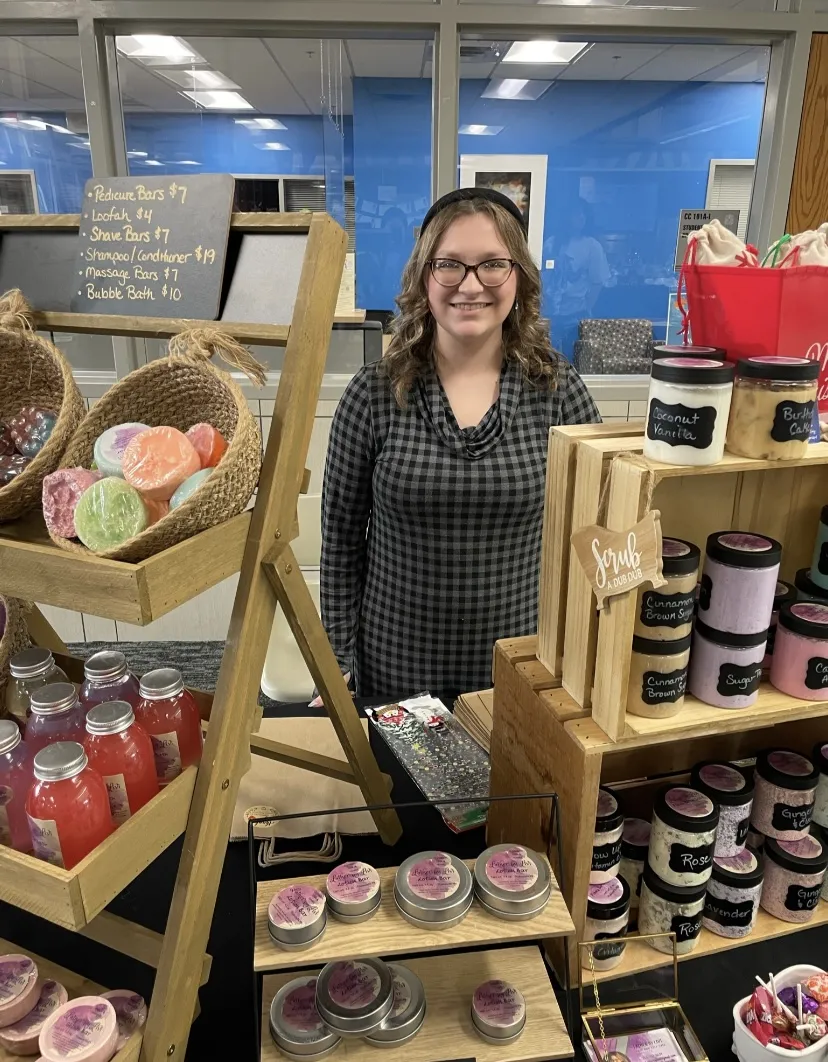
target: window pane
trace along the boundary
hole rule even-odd
[[[586,325],[582,321],[639,319],[650,322],[657,342],[666,341],[669,316],[672,340],[676,337],[675,295],[678,279],[675,264],[680,210],[711,207],[738,213],[738,234],[744,238],[747,227],[770,53],[769,48],[722,45],[635,43],[582,43],[553,63],[517,64],[518,76],[503,59],[513,43],[465,39],[461,64],[459,141],[461,185],[488,183],[514,197],[528,214],[530,243],[542,270],[544,313],[551,319],[554,345],[586,372],[645,371],[636,351],[645,354],[648,326],[624,342],[633,346],[626,361],[618,356],[620,334],[635,331],[635,326]]]

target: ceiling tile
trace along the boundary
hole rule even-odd
[[[684,81],[691,80],[708,71],[746,52],[745,46],[709,45],[697,44],[695,45],[674,45],[667,48],[658,56],[628,75],[628,80],[667,81]]]
[[[652,44],[600,43],[594,45],[561,75],[561,80],[620,80],[626,78],[637,69],[660,55],[665,49],[664,45]]]

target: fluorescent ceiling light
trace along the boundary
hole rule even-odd
[[[550,86],[552,81],[518,79],[491,79],[482,94],[483,98],[527,100],[537,100]]]
[[[170,70],[161,72],[164,78],[183,88],[191,90],[205,89],[210,90],[220,89],[237,90],[241,87],[221,72],[209,69],[191,69],[189,70]]]
[[[168,163],[168,165],[200,166],[202,164],[196,160],[178,160]]]
[[[236,119],[235,123],[252,130],[258,129],[283,130],[287,128],[281,121],[273,118],[246,118],[244,119]]]
[[[154,159],[147,159],[143,161],[143,165],[156,166],[160,166],[163,164],[159,161]]]
[[[138,60],[149,59],[160,59],[180,63],[202,59],[183,39],[174,36],[158,35],[140,35],[122,36],[116,37],[116,47],[121,53]]]
[[[55,124],[50,123],[49,127],[55,132],[62,134],[69,135],[74,135],[72,131],[66,127]]]
[[[147,157],[148,153],[144,151],[133,150],[127,152],[127,158],[139,158],[143,159]]]
[[[206,109],[241,110],[252,110],[253,106],[239,92],[222,90],[198,90],[184,92],[184,95],[200,106]]]
[[[258,145],[263,150],[276,151],[291,150],[289,145],[279,142],[271,142],[273,141]]]
[[[497,126],[477,124],[461,125],[458,133],[468,135],[482,135],[491,136],[496,135],[503,130],[503,126]]]
[[[563,42],[551,40],[515,41],[501,61],[505,63],[542,64],[569,64],[589,46],[586,42]]]

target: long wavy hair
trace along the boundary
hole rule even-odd
[[[518,221],[502,206],[484,199],[453,202],[438,213],[418,240],[403,272],[401,293],[396,300],[399,310],[391,323],[391,339],[386,353],[379,365],[379,371],[388,378],[399,406],[404,409],[410,391],[416,379],[427,374],[434,366],[435,323],[429,307],[427,291],[428,264],[446,231],[457,218],[477,214],[486,215],[493,222],[517,269],[517,298],[502,326],[504,358],[519,363],[526,378],[536,386],[552,389],[557,385],[559,356],[552,348],[548,322],[540,316],[541,290],[540,274],[531,256],[525,235]]]

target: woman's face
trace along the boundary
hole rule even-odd
[[[454,339],[466,343],[484,340],[500,329],[515,302],[517,291],[518,276],[516,266],[506,281],[499,287],[484,287],[473,272],[469,272],[461,283],[453,287],[443,287],[434,277],[430,267],[427,274],[427,292],[430,310],[439,328]],[[466,265],[476,265],[494,259],[507,259],[511,257],[493,221],[486,214],[479,213],[456,218],[444,233],[432,255],[432,259],[451,259]]]

